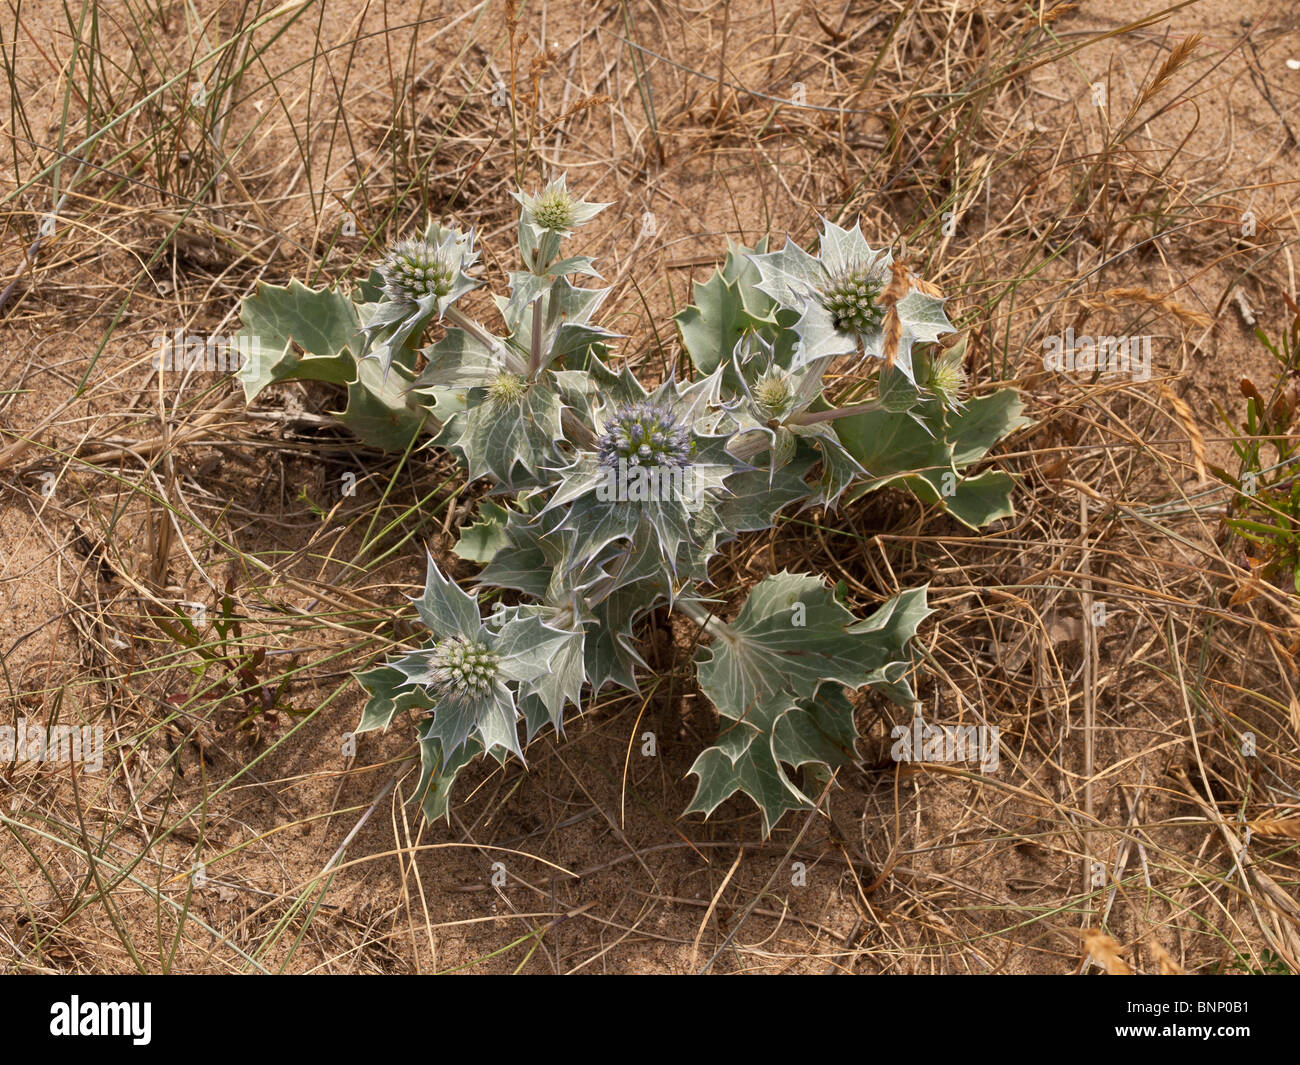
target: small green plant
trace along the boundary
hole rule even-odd
[[[698,622],[709,639],[697,660],[699,686],[722,715],[722,733],[691,767],[699,786],[689,809],[707,814],[740,791],[762,810],[765,834],[788,811],[813,804],[799,770],[813,780],[857,759],[853,706],[845,691],[869,687],[905,704],[912,701],[913,635],[929,611],[925,587],[906,591],[859,619],[817,575],[781,572],[759,582],[730,622],[709,594],[709,563],[728,539],[772,527],[781,512],[796,506],[827,508],[886,484],[902,483],[973,528],[1012,513],[1010,476],[962,473],[1026,420],[1010,388],[966,399],[962,352],[937,292],[859,233],[825,222],[816,256],[788,241],[781,251],[736,247],[675,320],[694,373],[646,386],[612,355],[617,336],[596,322],[608,290],[574,284],[597,276],[589,257],[561,257],[563,242],[603,207],[571,196],[562,177],[534,195],[519,194],[519,267],[494,301],[505,328],[499,335],[461,310],[460,298],[476,288],[474,233],[431,222],[420,239],[400,241],[354,293],[263,285],[243,303],[243,330],[267,356],[240,370],[248,401],[276,380],[315,379],[347,387],[342,422],[371,445],[402,451],[421,439],[459,454],[470,477],[494,484],[455,553],[483,564],[474,595],[461,589],[428,557],[425,587],[414,607],[431,635],[419,645],[358,675],[369,696],[358,731],[386,728],[401,713],[414,714],[424,770],[417,790],[427,817],[444,815],[456,773],[479,754],[523,759],[526,743],[547,726],[562,730],[566,711],[609,684],[638,690],[637,622],[662,605]],[[857,370],[857,393],[835,406],[827,389],[831,365]]]
[[[234,730],[256,732],[261,724],[278,727],[280,713],[298,717],[308,711],[294,708],[288,697],[289,676],[285,675],[273,681],[261,679],[267,665],[265,648],[251,645],[244,633],[233,595],[233,581],[228,581],[220,602],[219,613],[210,619],[215,639],[205,637],[207,614],[205,604],[193,603],[169,618],[153,615],[154,624],[178,645],[191,651],[198,659],[189,668],[195,679],[190,691],[170,693],[166,700],[173,705],[184,706],[197,702],[216,710],[234,703],[239,716],[233,726]]]
[[[1300,309],[1283,294],[1294,316],[1277,345],[1259,328],[1255,335],[1278,364],[1278,371],[1267,400],[1250,378],[1242,378],[1239,388],[1247,403],[1245,421],[1239,428],[1221,408],[1215,408],[1229,429],[1232,446],[1240,461],[1237,476],[1213,466],[1214,474],[1239,491],[1226,510],[1225,525],[1247,544],[1251,564],[1261,578],[1271,580],[1285,575],[1300,595],[1300,469],[1300,437],[1290,431],[1300,408]]]

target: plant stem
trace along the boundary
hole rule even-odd
[[[468,333],[481,343],[490,348],[495,355],[499,357],[505,370],[522,375],[528,370],[527,364],[521,356],[475,321],[466,315],[453,305],[447,308],[443,315],[445,319]]]
[[[730,627],[718,617],[697,604],[686,600],[678,600],[673,607],[701,626],[702,631],[710,633],[716,636],[730,636]]]
[[[534,380],[540,371],[543,359],[542,345],[543,341],[542,330],[543,320],[543,313],[542,296],[540,295],[533,301],[532,322],[532,330],[528,371],[528,380]]]
[[[785,425],[809,425],[884,409],[884,405],[878,400],[844,407],[814,412],[805,411],[796,413],[785,419]]]

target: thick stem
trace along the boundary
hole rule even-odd
[[[816,412],[804,411],[793,414],[785,419],[785,425],[810,425],[850,416],[872,412],[877,410],[884,409],[884,404],[878,400]]]
[[[729,636],[730,632],[729,626],[718,617],[699,605],[686,600],[678,600],[672,607],[684,614],[699,625],[703,631],[716,636]]]
[[[472,336],[490,349],[501,361],[503,368],[510,372],[522,375],[528,370],[526,361],[501,340],[490,333],[482,326],[453,305],[447,308],[444,314],[445,319]]]
[[[534,381],[541,370],[543,358],[543,297],[539,295],[533,302],[532,321],[532,330],[528,371],[528,380]]]

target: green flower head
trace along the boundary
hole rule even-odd
[[[790,384],[790,375],[775,367],[763,373],[753,387],[752,394],[755,403],[761,412],[771,417],[778,418],[788,410],[792,396]]]
[[[881,299],[890,280],[893,257],[887,249],[871,249],[856,225],[848,231],[824,219],[818,255],[814,256],[788,239],[780,251],[748,256],[760,272],[759,288],[783,307],[801,313],[794,327],[801,342],[794,358],[794,367],[845,354],[885,359],[885,322],[887,310]],[[917,342],[933,341],[954,329],[943,312],[943,301],[913,287],[895,304],[901,328],[894,364],[914,383],[911,348]]]
[[[499,657],[485,644],[463,636],[455,635],[438,641],[424,653],[428,664],[428,687],[439,699],[457,703],[466,703],[491,695],[497,677]]]
[[[523,208],[523,220],[543,231],[567,235],[576,227],[589,221],[609,204],[589,202],[573,196],[567,189],[566,176],[562,175],[544,186],[542,190],[533,196],[522,192],[513,194]]]
[[[747,410],[737,409],[733,417],[738,417],[738,424],[765,423],[772,420],[783,421],[789,416],[806,410],[822,393],[824,376],[830,361],[827,357],[788,370],[778,361],[773,345],[759,334],[751,333],[742,337],[733,351],[733,365],[748,398]]]
[[[387,685],[393,697],[411,693],[407,698],[429,709],[421,736],[437,742],[443,755],[451,759],[468,741],[477,742],[484,750],[503,749],[523,758],[517,730],[521,704],[540,698],[557,714],[564,706],[546,686],[560,648],[582,638],[582,630],[564,622],[556,610],[542,607],[502,607],[486,620],[481,619],[478,601],[441,573],[431,556],[427,560],[425,589],[414,602],[419,616],[432,633],[432,642],[384,664],[401,679]]]
[[[488,384],[487,389],[489,398],[498,406],[509,406],[519,403],[524,397],[527,387],[527,383],[523,377],[512,372],[504,371],[495,376]]]
[[[475,263],[477,256],[474,246],[474,233],[430,223],[422,237],[402,240],[393,245],[378,268],[382,281],[383,293],[387,300],[396,303],[412,303],[434,306],[440,314],[450,302],[478,283],[464,273]]]
[[[963,406],[962,397],[968,383],[968,376],[964,367],[964,343],[957,348],[934,358],[930,362],[927,386],[949,410],[958,410]]]
[[[473,233],[430,223],[422,237],[403,240],[393,245],[378,268],[383,300],[365,306],[362,313],[362,331],[369,342],[365,357],[381,361],[387,374],[395,354],[413,340],[417,341],[430,322],[443,316],[452,303],[480,283],[465,272],[477,261]]]
[[[379,268],[383,281],[384,294],[391,300],[398,302],[415,302],[427,296],[440,297],[447,295],[453,286],[456,266],[449,256],[443,255],[438,247],[421,240],[404,240],[393,246]]]
[[[855,264],[838,277],[830,280],[825,290],[820,295],[823,306],[831,315],[833,326],[838,332],[864,338],[879,332],[882,328],[885,310],[878,301],[887,280],[871,267]]]
[[[736,429],[727,446],[729,453],[742,462],[752,462],[766,453],[770,481],[775,478],[776,471],[792,461],[802,445],[810,444],[820,450],[823,470],[821,482],[809,505],[833,507],[854,479],[866,472],[846,449],[830,422],[810,420],[805,413],[823,395],[825,374],[832,359],[826,356],[788,370],[778,361],[774,346],[759,334],[743,336],[733,351],[733,367],[744,387],[747,399],[728,406],[728,414]]]

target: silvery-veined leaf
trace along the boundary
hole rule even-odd
[[[422,595],[414,600],[418,615],[437,637],[460,636],[476,639],[482,626],[477,600],[462,589],[453,581],[443,576],[431,554],[426,551],[426,582]]]
[[[751,592],[735,621],[725,624],[711,646],[700,651],[699,684],[725,718],[718,744],[703,753],[690,771],[700,777],[700,787],[690,809],[709,812],[738,789],[753,797],[763,810],[765,835],[784,811],[806,805],[809,799],[795,786],[782,767],[827,760],[822,756],[835,747],[845,759],[853,757],[844,720],[782,720],[791,713],[810,713],[810,703],[818,699],[822,686],[871,687],[898,701],[912,698],[908,677],[914,666],[908,645],[928,611],[925,588],[905,592],[888,601],[866,620],[859,620],[837,600],[819,577],[784,572],[766,578]]]
[[[420,728],[419,742],[421,761],[421,771],[415,788],[414,797],[420,804],[424,817],[431,822],[449,816],[448,807],[451,789],[460,771],[484,752],[483,746],[471,739],[449,756],[445,756],[440,742],[431,732],[432,722],[428,722]]]
[[[412,685],[403,673],[387,665],[381,665],[356,674],[358,681],[369,697],[363,711],[361,721],[353,731],[358,734],[377,729],[387,728],[397,714],[406,711],[424,712],[430,708],[431,700],[423,690]]]
[[[461,433],[453,445],[465,455],[470,479],[492,477],[505,486],[515,486],[525,482],[538,483],[542,470],[557,459],[554,442],[561,438],[561,399],[546,379],[529,383],[504,371],[490,386],[471,388],[466,398],[466,412],[460,423]],[[524,477],[517,476],[517,469],[522,469]]]

